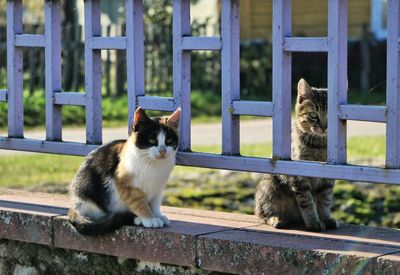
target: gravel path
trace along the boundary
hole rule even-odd
[[[247,120],[241,122],[241,144],[251,144],[272,142],[272,120],[268,117],[267,119]],[[192,145],[221,145],[221,132],[222,128],[220,123],[206,123],[204,124],[200,124],[192,125]],[[379,123],[348,121],[348,137],[361,136],[370,136],[385,135],[385,124]],[[85,129],[81,128],[77,129],[71,129],[67,128],[63,130],[63,140],[68,141],[81,142],[85,142]],[[104,142],[127,137],[127,128],[103,128],[103,138]],[[24,133],[26,138],[43,139],[45,134],[44,131],[35,130]],[[0,155],[9,154],[22,154],[27,152],[0,150]],[[0,136],[5,134],[0,132]]]

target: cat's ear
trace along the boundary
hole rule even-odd
[[[312,94],[312,90],[310,85],[309,85],[305,79],[301,78],[298,83],[297,87],[298,97],[298,102],[300,103],[305,99],[310,98],[311,94]]]
[[[181,108],[178,108],[175,112],[168,117],[166,121],[168,126],[174,129],[175,130],[177,130],[179,126],[179,122],[180,118]]]
[[[132,127],[132,128],[134,132],[138,131],[139,125],[139,124],[143,123],[147,123],[151,121],[151,119],[147,116],[145,112],[142,108],[138,107],[135,112],[134,115],[134,121]]]

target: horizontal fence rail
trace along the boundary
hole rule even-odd
[[[399,48],[400,28],[400,1],[388,0],[387,83],[387,106],[368,106],[347,104],[347,0],[328,0],[328,35],[324,37],[292,37],[291,0],[273,0],[273,102],[240,100],[239,44],[240,40],[240,11],[239,0],[221,0],[221,37],[192,36],[190,21],[190,0],[173,0],[173,97],[148,96],[145,92],[144,29],[142,0],[125,0],[126,35],[118,37],[101,37],[100,0],[84,0],[85,37],[85,93],[61,91],[61,10],[60,0],[45,0],[45,19],[44,34],[23,34],[22,13],[22,0],[7,0],[7,90],[0,90],[0,102],[8,103],[8,135],[0,138],[0,149],[18,150],[73,155],[85,155],[102,144],[102,113],[101,108],[102,94],[101,50],[126,50],[126,63],[128,103],[128,126],[132,124],[134,110],[139,106],[148,110],[173,111],[178,107],[182,107],[181,118],[179,151],[177,155],[177,164],[182,165],[246,171],[386,183],[391,184],[400,184],[400,62]],[[291,160],[291,78],[292,56],[293,52],[326,52],[328,57],[328,163]],[[222,134],[222,154],[210,154],[191,151],[190,113],[191,51],[219,51],[221,56]],[[23,49],[27,47],[45,48],[46,140],[26,139],[23,134]],[[347,165],[346,130],[346,120],[373,121],[387,124],[386,168]],[[246,157],[240,156],[240,115],[273,117],[273,158]],[[64,105],[84,106],[86,110],[86,143],[62,142],[61,110]]]

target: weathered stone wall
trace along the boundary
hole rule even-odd
[[[153,263],[120,257],[109,256],[93,253],[87,253],[78,251],[55,248],[43,245],[0,239],[0,274],[26,275],[55,274],[59,275],[64,274],[125,274],[206,274],[206,272],[192,268],[182,267],[164,264]]]
[[[400,274],[400,230],[347,225],[322,233],[305,231],[301,228],[280,230],[264,225],[256,216],[209,211],[167,207],[163,207],[163,211],[171,220],[170,226],[160,229],[126,226],[112,233],[94,237],[80,235],[70,225],[66,216],[69,201],[67,197],[44,194],[20,192],[0,192],[0,274],[118,274],[206,274],[210,272],[225,272],[237,274],[354,274]]]

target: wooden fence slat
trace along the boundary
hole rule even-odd
[[[371,106],[357,105],[348,104],[344,105],[339,105],[339,112],[338,114],[340,119],[345,120],[354,120],[365,121],[382,122],[386,122],[387,108],[384,106]]]
[[[288,38],[284,38],[284,43],[283,48],[285,51],[292,52],[327,52],[328,50],[328,39],[324,37],[317,37],[319,38],[313,37],[286,37]]]
[[[185,151],[191,149],[190,120],[190,100],[191,58],[189,51],[184,51],[182,47],[183,43],[182,40],[184,36],[191,36],[190,23],[190,0],[174,0],[173,3],[173,95],[175,103],[174,109],[181,107],[181,111],[179,133],[180,140],[179,141],[179,149]]]
[[[272,82],[274,111],[273,112],[273,157],[279,159],[291,159],[291,62],[291,54],[284,51],[283,47],[284,39],[291,36],[291,0],[273,0],[273,7],[273,60],[272,64],[273,68]]]
[[[16,35],[15,36],[15,45],[19,47],[45,47],[45,35],[37,34],[18,34]]]
[[[258,116],[269,117],[273,116],[273,103],[271,102],[251,101],[247,101],[242,100],[238,101],[233,101],[232,105],[233,109],[233,114],[240,115],[245,115]]]
[[[46,140],[57,141],[62,139],[62,130],[61,107],[60,105],[54,105],[53,100],[53,94],[61,91],[61,5],[59,0],[46,0],[45,3],[45,81],[46,109]]]
[[[84,93],[76,92],[59,92],[53,94],[53,104],[60,105],[82,106],[85,106],[86,102],[86,96]]]
[[[347,15],[347,0],[329,0],[328,5],[328,37],[329,41],[328,64],[328,153],[327,157],[328,163],[346,163],[346,138],[347,134],[346,127],[346,120],[341,120],[338,113],[339,105],[347,104]]]
[[[191,166],[242,171],[247,171],[261,173],[281,174],[297,176],[313,177],[339,179],[354,181],[358,181],[382,183],[395,184],[400,185],[400,169],[385,169],[374,167],[334,164],[329,164],[317,162],[303,161],[279,160],[267,158],[232,156],[228,156],[205,153],[177,152],[177,165]]]
[[[400,56],[398,47],[398,43],[400,36],[400,4],[398,0],[388,0],[387,5],[387,26],[388,30],[387,45],[387,96],[386,100],[387,104],[387,118],[386,161],[386,166],[389,168],[393,168],[400,169],[400,90]]]
[[[221,50],[221,38],[219,37],[183,37],[182,42],[182,49],[185,50],[215,50],[213,51]]]
[[[106,49],[111,50],[125,50],[126,48],[126,37],[93,37],[89,42],[91,48],[93,49],[106,50]]]
[[[221,54],[221,81],[222,103],[222,153],[228,155],[236,155],[240,154],[240,119],[238,115],[233,114],[232,109],[233,100],[240,100],[240,30],[239,23],[240,19],[239,12],[239,0],[222,0],[221,15],[221,41],[222,45]]]
[[[174,100],[173,98],[154,96],[138,96],[137,100],[138,100],[139,107],[140,106],[144,109],[154,110],[167,111],[171,112],[174,111],[175,106],[174,105]]]
[[[90,46],[90,42],[93,37],[101,35],[100,12],[100,0],[86,0],[84,3],[85,31],[85,80],[86,102],[86,139],[88,144],[102,144],[102,96],[101,92],[102,88],[101,55],[101,51],[98,49],[92,49]]]
[[[127,81],[128,105],[128,128],[130,132],[133,121],[134,110],[138,107],[138,96],[145,96],[145,77],[144,72],[145,68],[144,57],[144,33],[142,4],[142,0],[126,0],[125,4],[126,14],[126,47]]]
[[[13,1],[7,1],[7,74],[8,96],[8,135],[11,137],[23,137],[24,118],[23,103],[23,53],[21,48],[16,47],[15,38],[15,34],[22,34],[23,30],[22,17],[22,0],[15,0]]]

